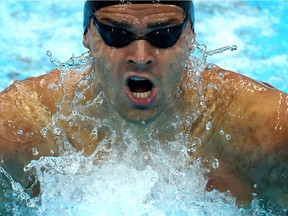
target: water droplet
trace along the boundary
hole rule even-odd
[[[32,148],[32,155],[38,155],[39,153],[37,148]]]
[[[223,76],[223,73],[219,73],[219,75],[222,79]]]
[[[48,57],[51,57],[52,55],[51,51],[49,50],[48,49],[46,53]]]
[[[231,139],[231,135],[230,134],[226,134],[226,139],[229,140]]]
[[[54,129],[54,134],[58,136],[60,135],[62,131],[61,132],[61,128],[57,127]]]
[[[178,87],[175,93],[176,98],[177,97],[180,97],[183,92],[182,91],[179,87]]]
[[[142,126],[143,125],[147,123],[144,121],[141,122]]]
[[[41,135],[45,137],[47,133],[47,128],[42,128],[40,131],[40,133],[43,134]]]
[[[50,84],[48,87],[48,89],[52,89],[57,88],[57,85],[55,84]]]
[[[254,188],[258,188],[256,187],[259,185],[255,184],[253,186]]]
[[[210,130],[212,127],[212,123],[210,121],[206,123],[206,130]]]
[[[213,88],[214,86],[214,84],[213,83],[209,83],[208,86],[209,88]]]
[[[53,149],[50,149],[50,152],[53,156],[55,153]]]
[[[77,91],[76,95],[78,98],[84,100],[85,98],[85,97],[82,93],[78,92]]]
[[[224,130],[220,130],[219,133],[220,135],[224,135]]]
[[[214,158],[212,163],[212,167],[215,169],[219,168],[219,162],[217,158]]]
[[[23,135],[23,130],[18,130],[17,133],[19,135]]]

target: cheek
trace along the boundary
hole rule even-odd
[[[166,88],[166,94],[173,96],[176,91],[177,91],[178,87],[181,87],[181,82],[185,69],[185,64],[188,58],[188,53],[189,53],[185,48],[179,47],[179,49],[176,49],[175,52],[169,54],[169,58],[166,58],[166,62],[164,62],[160,63],[166,68],[162,68],[163,74],[162,73],[163,82],[163,86],[165,90]]]
[[[96,55],[93,55],[94,59],[94,67],[96,75],[98,82],[103,90],[105,89],[106,94],[110,94],[111,92],[119,82],[120,61],[116,50],[112,48],[107,48],[107,46],[103,45],[96,50]]]
[[[109,101],[113,103],[115,99],[115,98],[119,93],[119,86],[120,72],[119,74],[120,68],[119,70],[121,64],[119,51],[113,48],[110,48],[100,41],[99,43],[95,43],[95,45],[99,45],[97,47],[93,48],[94,49],[90,51],[94,59],[94,69],[97,81],[96,81],[99,88],[99,90],[103,91]]]
[[[188,53],[190,53],[184,48],[180,47],[176,49],[172,52],[167,51],[167,52],[169,56],[170,57],[166,58],[166,62],[162,62],[162,65],[166,67],[166,75],[166,77],[168,72],[168,76],[175,80],[176,81],[178,81],[183,73],[183,72],[185,69],[185,65],[189,55]]]
[[[109,72],[114,70],[119,67],[119,63],[118,65],[117,62],[119,59],[119,52],[118,50],[113,48],[106,45],[102,39],[98,34],[95,33],[90,35],[90,51],[95,63],[95,68],[96,66],[97,71]]]

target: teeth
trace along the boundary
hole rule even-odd
[[[136,98],[146,98],[150,97],[151,93],[151,91],[146,92],[140,93],[132,92],[132,95]]]
[[[137,77],[132,77],[129,79],[136,81],[142,81],[147,80],[145,78]]]

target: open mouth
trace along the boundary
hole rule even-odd
[[[143,106],[147,106],[152,103],[156,96],[157,91],[155,87],[154,86],[153,82],[146,78],[140,77],[132,76],[127,79],[125,91],[129,99],[136,105]]]

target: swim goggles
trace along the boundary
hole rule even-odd
[[[124,47],[130,43],[135,40],[146,40],[152,45],[159,48],[168,48],[174,45],[180,37],[185,28],[187,24],[187,16],[181,24],[169,27],[160,28],[152,31],[147,34],[143,36],[138,36],[131,32],[121,27],[117,27],[104,24],[98,21],[95,16],[93,16],[94,24],[100,35],[106,44],[111,47],[120,48]]]

